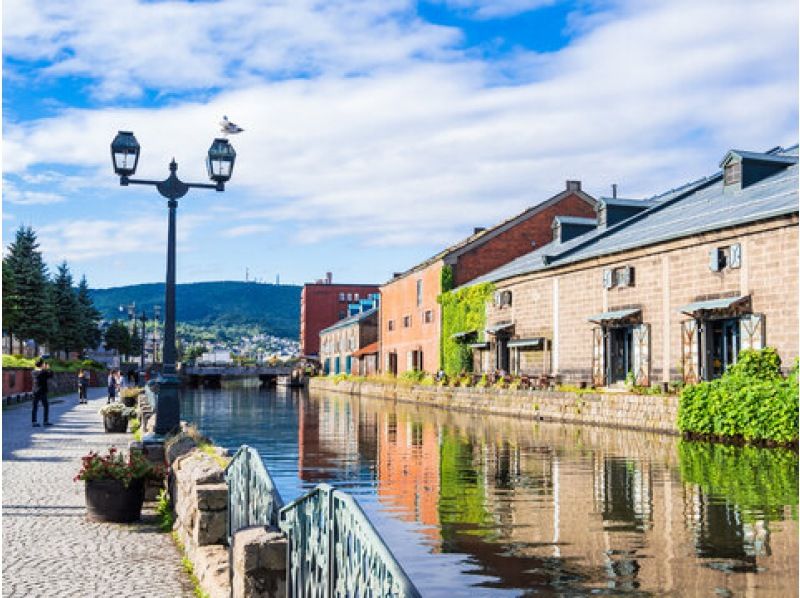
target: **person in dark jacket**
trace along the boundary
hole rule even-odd
[[[90,371],[87,369],[81,369],[78,374],[79,396],[79,404],[87,403],[87,396],[90,379]]]
[[[51,426],[49,419],[48,381],[53,375],[44,359],[40,358],[35,362],[35,367],[32,373],[33,385],[32,426],[37,427],[40,425],[37,421],[38,404],[41,402],[43,406],[43,422],[44,426]]]

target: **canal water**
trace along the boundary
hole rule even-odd
[[[673,436],[465,414],[402,403],[284,390],[240,389],[187,391],[182,397],[182,416],[219,444],[234,450],[245,442],[259,450],[286,503],[324,481],[354,495],[424,596],[542,595],[717,596],[795,596],[798,591],[798,460],[795,452],[682,442]]]

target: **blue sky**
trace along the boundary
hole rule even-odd
[[[561,191],[566,179],[578,179],[593,196],[607,195],[613,182],[625,197],[646,197],[713,171],[727,148],[760,150],[798,142],[798,8],[795,0],[571,0],[446,0],[228,1],[224,2],[8,0],[3,4],[3,245],[21,224],[35,227],[50,267],[66,258],[76,276],[85,273],[93,287],[163,280],[166,228],[166,203],[150,188],[120,187],[111,169],[108,145],[118,129],[134,130],[143,148],[137,177],[162,178],[173,155],[185,180],[205,182],[203,159],[224,113],[246,130],[231,140],[239,153],[234,176],[225,193],[193,191],[179,203],[179,282],[253,278],[303,284],[332,271],[339,282],[381,282],[467,235],[476,226],[490,226]]]

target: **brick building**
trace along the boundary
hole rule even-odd
[[[785,150],[779,147],[766,153],[731,151],[723,159],[720,172],[647,201],[600,199],[596,225],[578,236],[564,236],[557,229],[555,241],[472,282],[491,281],[497,286],[496,300],[487,306],[487,322],[482,342],[473,344],[475,365],[483,371],[498,369],[527,374],[553,373],[569,381],[585,381],[600,385],[620,383],[631,375],[641,384],[679,380],[690,382],[718,377],[743,348],[775,347],[788,368],[798,355],[798,154],[797,147]]]
[[[333,284],[331,273],[327,273],[325,280],[305,284],[301,293],[300,326],[300,351],[301,355],[312,357],[318,357],[320,348],[319,341],[319,335],[320,331],[349,315],[348,306],[375,295],[380,291],[378,285],[362,284]]]
[[[436,299],[442,293],[442,271],[445,266],[451,267],[454,285],[461,285],[530,251],[532,246],[541,246],[552,240],[552,223],[555,216],[594,217],[596,201],[581,190],[580,181],[568,181],[565,190],[543,202],[489,229],[475,229],[474,234],[410,269],[397,275],[381,287],[380,346],[381,367],[384,371],[397,374],[409,370],[437,371],[440,365],[441,311]]]
[[[337,322],[320,332],[320,360],[325,374],[361,374],[361,366],[368,367],[369,363],[368,357],[377,353],[374,347],[378,339],[378,307],[372,308],[355,314]],[[372,374],[376,364],[372,364]]]

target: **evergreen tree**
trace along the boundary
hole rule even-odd
[[[18,333],[17,328],[19,322],[20,312],[20,298],[18,294],[12,268],[7,258],[3,258],[2,267],[2,322],[3,332],[9,336],[10,342],[13,338],[13,335]],[[11,349],[13,352],[13,345]]]
[[[81,279],[77,291],[77,297],[80,315],[80,328],[78,349],[82,352],[87,349],[94,348],[100,343],[102,336],[99,328],[100,314],[95,307],[90,294],[87,280],[85,274]]]
[[[143,347],[143,342],[139,332],[138,326],[134,328],[133,334],[130,338],[130,355],[136,358],[140,357]]]
[[[37,343],[47,342],[53,335],[54,320],[47,269],[43,261],[35,233],[32,228],[23,226],[17,231],[15,239],[9,246],[7,260],[8,273],[14,287],[16,295],[19,299],[15,335],[21,339],[32,339]]]
[[[77,294],[73,286],[72,275],[66,262],[62,262],[58,267],[56,278],[53,282],[52,295],[56,324],[51,344],[52,351],[64,351],[67,358],[71,350],[80,349],[82,316]]]
[[[105,333],[105,344],[108,349],[116,349],[120,355],[128,356],[130,353],[131,338],[129,330],[122,321],[114,320],[108,327]]]

